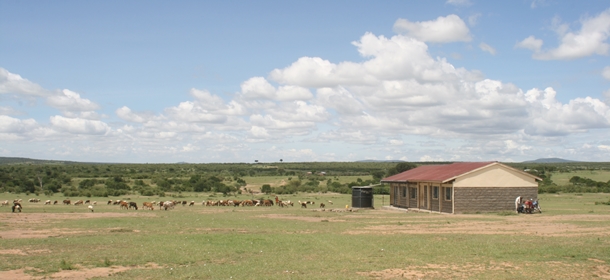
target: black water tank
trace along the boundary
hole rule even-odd
[[[353,186],[352,189],[352,208],[374,208],[373,189],[371,186]]]

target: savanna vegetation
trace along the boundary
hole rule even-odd
[[[345,211],[351,197],[343,194],[314,194],[302,193],[279,196],[285,200],[311,200],[317,203],[308,208],[202,206],[199,201],[218,198],[217,194],[184,192],[185,199],[198,201],[194,207],[178,206],[171,210],[125,210],[116,205],[105,205],[104,198],[90,197],[98,202],[93,213],[86,206],[52,205],[24,202],[23,213],[12,213],[5,207],[0,215],[0,279],[40,279],[44,277],[78,279],[94,277],[117,279],[389,279],[397,278],[416,279],[516,279],[520,278],[557,279],[602,279],[610,277],[610,218],[610,206],[599,202],[610,201],[608,194],[540,194],[544,214],[517,215],[512,212],[462,215],[448,215],[384,210],[378,207],[387,202],[387,196],[375,196],[376,210]],[[120,198],[138,203],[164,198],[128,195]],[[3,193],[0,200],[25,199],[29,196]],[[322,201],[327,203],[326,212],[317,207]],[[234,197],[244,199],[251,195],[242,194]]]
[[[441,163],[377,162],[327,162],[289,163],[285,162],[248,164],[244,163],[210,164],[107,164],[48,161],[8,158],[0,158],[0,192],[53,196],[52,195],[97,197],[120,196],[130,194],[149,196],[179,195],[184,192],[211,192],[232,195],[263,192],[268,194],[323,193],[327,192],[349,194],[352,186],[377,185],[382,178],[402,172],[423,164],[439,164]],[[583,193],[610,192],[610,163],[575,163],[551,163],[541,164],[507,163],[509,165],[542,178],[539,193]],[[381,185],[374,188],[376,194],[388,194],[389,186]]]
[[[9,207],[0,207],[0,279],[72,278],[109,277],[115,279],[377,279],[397,278],[418,279],[436,278],[501,279],[529,278],[582,279],[610,277],[610,235],[610,196],[607,189],[610,174],[609,163],[508,164],[542,178],[539,198],[544,214],[518,215],[513,212],[455,215],[447,215],[386,210],[379,206],[388,205],[387,187],[377,186],[374,204],[376,209],[351,212],[345,209],[351,204],[350,185],[376,185],[380,179],[425,163],[312,163],[236,164],[104,164],[61,162],[13,162],[0,165],[0,201],[23,198],[23,213],[12,213]],[[272,199],[276,196],[283,200],[317,202],[307,208],[203,206],[201,201],[225,199]],[[104,202],[118,199],[141,204],[146,201],[182,200],[197,202],[193,207],[180,205],[170,210],[126,210]],[[60,205],[63,198],[97,201],[91,210],[85,205]],[[59,200],[59,205],[26,202],[34,197],[44,200]],[[319,207],[320,203],[327,204],[324,212]]]

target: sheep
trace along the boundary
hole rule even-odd
[[[92,212],[94,212],[94,209],[92,205],[88,205],[88,209]]]
[[[14,202],[14,205],[12,207],[12,212],[15,212],[16,210],[20,212],[22,211],[22,207],[20,203],[18,202]]]

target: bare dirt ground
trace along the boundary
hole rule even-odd
[[[20,279],[27,280],[50,279],[72,279],[77,280],[84,279],[88,279],[96,277],[107,277],[117,273],[133,269],[154,269],[162,267],[155,263],[149,263],[144,266],[134,266],[130,267],[122,266],[100,267],[88,268],[76,267],[78,270],[64,270],[45,276],[34,276],[26,272],[35,272],[36,270],[32,268],[28,268],[6,271],[0,271],[0,279]]]
[[[153,216],[152,214],[142,213],[0,213],[0,223],[6,224],[0,230],[0,238],[6,239],[25,238],[40,238],[57,237],[81,234],[94,234],[98,231],[84,230],[70,230],[58,228],[39,230],[28,228],[30,226],[35,226],[42,223],[46,224],[58,222],[62,220],[100,218],[114,218],[142,216]]]
[[[445,265],[441,264],[429,264],[421,266],[410,266],[403,268],[398,268],[367,272],[359,272],[358,274],[362,276],[366,276],[372,279],[465,279],[476,277],[481,277],[482,274],[492,272],[500,275],[506,279],[517,279],[522,277],[524,268],[509,262],[504,262],[498,263],[492,262],[488,264],[473,264],[457,265],[449,264]],[[548,262],[544,264],[554,271],[552,275],[527,275],[531,279],[590,279],[594,278],[605,279],[610,279],[610,266],[601,261],[592,259],[590,263],[584,264],[575,264],[567,262]]]
[[[410,217],[411,223],[404,220],[398,220],[393,224],[386,219],[379,219],[385,221],[380,225],[372,225],[361,229],[345,231],[344,234],[378,234],[383,235],[404,234],[508,234],[547,236],[558,236],[575,237],[589,235],[593,236],[606,237],[610,236],[610,225],[606,223],[593,226],[596,222],[609,222],[610,217],[602,215],[569,215],[555,216],[533,215],[522,215],[499,217],[489,220],[483,215],[431,215],[429,216]],[[590,222],[589,226],[584,224]]]

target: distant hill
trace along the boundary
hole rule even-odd
[[[526,161],[522,162],[524,163],[561,163],[578,162],[576,161],[568,160],[559,158],[542,158],[534,160]]]
[[[0,157],[0,164],[58,164],[77,163],[75,162],[70,161],[52,160],[43,160],[27,158],[15,157]]]
[[[380,162],[384,162],[388,163],[389,161],[389,163],[394,162],[398,163],[401,162],[406,162],[402,160],[361,160],[359,161],[355,161],[358,162],[364,162],[369,163]]]

